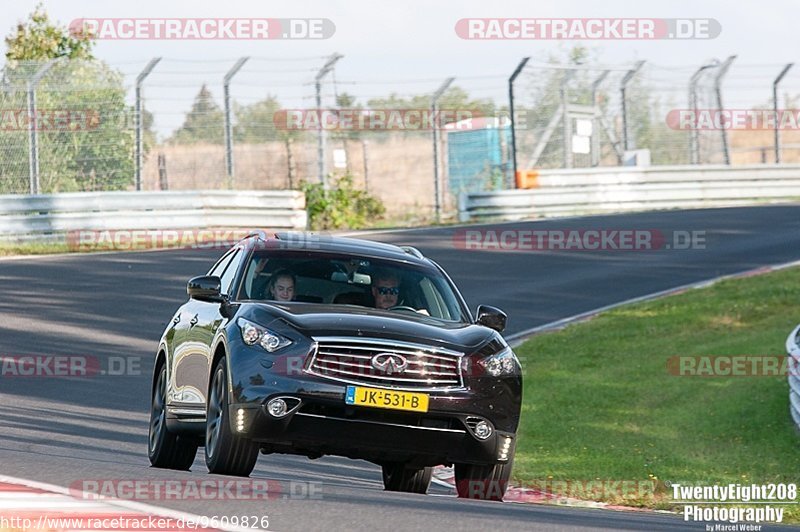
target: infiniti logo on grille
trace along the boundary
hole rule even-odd
[[[371,364],[374,368],[382,371],[388,375],[396,373],[400,374],[404,372],[408,364],[406,358],[401,355],[392,353],[380,353],[372,357]]]

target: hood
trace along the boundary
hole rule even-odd
[[[467,323],[444,322],[422,315],[416,315],[403,311],[383,311],[377,309],[345,305],[327,305],[300,303],[277,304],[273,303],[253,303],[239,315],[246,317],[250,314],[253,320],[265,326],[277,318],[309,337],[330,336],[353,336],[369,338],[393,338],[404,342],[420,343],[462,351],[468,353],[480,347],[497,336],[496,332],[483,326]]]

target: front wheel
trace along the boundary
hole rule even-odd
[[[197,443],[192,440],[169,432],[166,425],[166,389],[167,383],[166,364],[162,364],[158,370],[156,380],[153,387],[149,431],[148,457],[152,467],[180,470],[189,470],[197,453]]]
[[[430,483],[433,469],[432,467],[416,468],[410,468],[402,463],[391,463],[382,465],[383,479],[384,486],[386,491],[393,491],[426,494]]]
[[[485,465],[465,464],[455,464],[454,469],[457,494],[461,498],[498,501],[502,501],[507,490],[513,464],[515,446],[514,442],[509,454],[509,460],[505,463]]]
[[[259,447],[250,441],[238,436],[232,432],[229,418],[227,384],[227,369],[226,360],[223,356],[217,363],[214,370],[208,395],[205,449],[204,447],[206,465],[210,473],[248,477],[254,468],[258,457]]]

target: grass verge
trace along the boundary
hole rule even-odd
[[[710,287],[606,312],[590,321],[532,338],[516,350],[523,366],[525,385],[523,408],[513,476],[520,485],[538,488],[567,487],[567,494],[612,503],[678,511],[683,507],[673,504],[665,482],[698,485],[797,483],[800,479],[800,440],[789,417],[787,377],[783,376],[718,377],[673,375],[675,357],[715,355],[785,355],[785,339],[800,320],[800,267],[754,277],[724,281]],[[592,489],[593,481],[653,481],[654,494],[644,490]],[[778,505],[785,510],[784,522],[800,522],[800,505]]]
[[[65,253],[71,251],[66,243],[52,242],[17,242],[0,241],[0,256],[29,255],[35,255],[61,253]]]

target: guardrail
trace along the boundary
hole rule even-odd
[[[788,336],[786,344],[787,352],[787,356],[793,358],[788,366],[789,370],[788,380],[790,388],[789,397],[790,409],[790,413],[794,423],[800,432],[800,374],[796,371],[800,366],[800,325]]]
[[[208,190],[202,191],[126,192],[93,192],[44,195],[0,195],[0,238],[22,240],[37,239],[56,240],[70,231],[90,230],[189,229],[223,228],[305,229],[307,222],[304,193],[296,191],[241,191]]]
[[[459,219],[463,222],[490,219],[510,220],[540,217],[608,213],[642,210],[715,206],[733,206],[765,201],[778,201],[800,198],[800,165],[752,165],[744,166],[711,165],[707,166],[677,166],[601,168],[539,171],[538,188],[462,195],[459,199]]]

